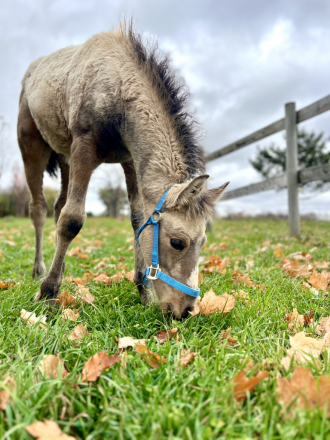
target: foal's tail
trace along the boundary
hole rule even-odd
[[[46,170],[49,174],[49,175],[53,177],[57,177],[57,172],[59,164],[58,163],[58,154],[54,151],[52,151],[49,161],[47,165]]]

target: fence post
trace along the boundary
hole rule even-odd
[[[289,221],[290,235],[295,236],[299,236],[300,232],[300,218],[299,211],[298,188],[298,153],[297,140],[296,117],[296,112],[295,103],[287,103],[285,106],[285,126],[287,143],[286,158],[287,185],[288,191],[288,203]]]

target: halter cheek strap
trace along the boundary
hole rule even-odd
[[[167,190],[158,203],[153,214],[149,218],[139,229],[136,237],[137,243],[140,247],[139,238],[141,233],[147,225],[153,225],[153,236],[152,257],[152,261],[151,266],[146,269],[143,276],[143,285],[147,284],[148,280],[154,280],[159,279],[184,293],[193,297],[199,297],[200,289],[195,290],[175,280],[169,276],[162,272],[159,266],[159,223],[161,216],[161,210],[165,200],[171,188]],[[158,220],[154,220],[154,214],[158,214]]]

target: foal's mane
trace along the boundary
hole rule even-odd
[[[178,79],[170,69],[168,58],[160,53],[157,42],[152,44],[148,43],[144,43],[141,35],[134,28],[132,19],[124,24],[124,30],[129,39],[137,63],[144,71],[169,115],[181,144],[183,147],[183,160],[187,168],[189,178],[205,173],[205,166],[202,149],[198,145],[198,140],[200,133],[200,129],[198,124],[192,115],[188,112],[188,104],[189,92],[181,79]]]

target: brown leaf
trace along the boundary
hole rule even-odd
[[[68,338],[70,340],[76,341],[76,343],[80,343],[83,339],[84,336],[90,336],[91,334],[87,331],[87,327],[81,324],[74,328],[74,329]]]
[[[161,330],[159,334],[153,336],[155,337],[159,340],[159,344],[161,345],[165,343],[169,338],[169,340],[171,339],[178,333],[178,329],[176,328],[174,328],[169,331]]]
[[[128,251],[132,252],[133,250],[134,252],[134,247],[135,246],[131,245],[128,247]]]
[[[250,287],[255,287],[255,283],[253,283],[250,279],[249,274],[244,274],[244,275],[238,271],[234,271],[232,274],[231,278],[235,285],[236,284],[245,284]]]
[[[312,274],[308,280],[307,280],[309,284],[311,284],[314,288],[322,290],[327,290],[328,288],[328,282],[330,278],[330,273],[325,271],[320,273],[319,273],[314,270]]]
[[[144,339],[134,339],[131,337],[127,337],[117,338],[118,337],[114,338],[118,341],[118,349],[121,350],[125,349],[129,347],[130,347],[134,348],[137,344],[146,345],[146,340]]]
[[[85,287],[79,287],[77,290],[78,298],[82,301],[86,303],[91,304],[94,302],[95,298],[89,291],[89,289]]]
[[[138,354],[143,354],[142,357],[150,366],[150,367],[155,369],[160,367],[160,365],[166,363],[167,359],[162,357],[156,353],[151,351],[144,345],[140,344],[136,344],[135,348],[135,352]]]
[[[281,258],[283,255],[283,251],[281,249],[277,249],[276,251],[275,249],[273,253],[276,258]]]
[[[107,278],[104,282],[105,284],[110,285],[114,283],[120,283],[124,278],[124,271],[121,271],[112,276]]]
[[[317,361],[321,352],[328,344],[325,339],[316,339],[311,337],[307,337],[303,331],[302,331],[293,336],[290,336],[290,340],[291,348],[287,352],[287,356],[281,360],[281,364],[283,365],[286,370],[288,370],[292,359],[297,362],[302,364],[309,362]]]
[[[75,297],[70,294],[69,293],[68,289],[64,291],[60,293],[60,294],[56,300],[57,303],[61,306],[65,308],[66,307],[70,304],[73,308],[75,305]]]
[[[234,389],[234,396],[237,401],[243,401],[247,396],[247,392],[251,392],[261,380],[265,379],[270,374],[267,372],[263,372],[259,371],[256,375],[250,378],[246,377],[244,370],[242,370],[234,377],[233,382],[235,384]]]
[[[326,404],[327,406],[326,416],[330,418],[330,407],[329,403],[330,393],[330,376],[325,375],[315,379],[308,368],[303,368],[299,366],[295,368],[290,380],[283,378],[277,379],[278,400],[287,408],[291,406],[289,410],[291,414],[295,407],[304,408],[316,408],[323,411]]]
[[[20,312],[20,316],[24,323],[28,325],[33,325],[37,323],[39,324],[39,328],[44,330],[47,326],[46,320],[47,318],[41,314],[38,318],[34,312],[29,312],[24,309],[23,308]]]
[[[9,240],[4,240],[3,243],[8,244],[10,246],[16,246],[16,242]]]
[[[97,353],[88,360],[84,365],[82,373],[82,382],[95,382],[104,370],[121,361],[121,356],[113,355],[108,358],[107,351],[103,351],[98,353]]]
[[[191,349],[185,350],[187,349],[182,349],[181,352],[179,361],[180,365],[184,368],[190,364],[195,357],[197,353],[191,352]]]
[[[201,302],[197,302],[195,308],[192,312],[188,312],[193,316],[199,313],[206,315],[216,313],[216,312],[221,313],[228,313],[234,307],[235,303],[235,298],[231,295],[225,293],[219,296],[216,295],[212,288],[204,295],[204,296]]]
[[[242,364],[240,365],[245,364],[244,369],[244,371],[248,372],[252,370],[252,367],[253,369],[255,365],[253,359],[248,356],[245,358],[240,360],[239,363]]]
[[[322,336],[325,333],[329,333],[330,331],[330,316],[323,318],[321,318],[317,327],[315,331],[318,335]]]
[[[305,324],[305,316],[299,314],[296,308],[294,308],[293,311],[288,314],[286,314],[284,320],[289,322],[288,323],[288,329],[294,333],[298,333],[297,332],[302,330],[302,329]]]
[[[45,420],[42,422],[38,421],[31,424],[25,427],[25,430],[33,437],[39,440],[75,440],[75,438],[64,433],[56,422],[49,420]]]
[[[108,277],[108,275],[104,273],[102,273],[98,275],[94,280],[94,282],[98,284],[99,283],[104,282]]]
[[[130,271],[125,273],[125,277],[128,281],[133,282],[134,282],[134,270]]]
[[[16,389],[16,383],[14,379],[10,376],[6,376],[3,381],[4,385],[7,389],[4,389],[0,390],[0,410],[6,411],[6,407],[10,400],[10,395],[9,391],[13,393]]]
[[[4,282],[0,280],[0,289],[7,289],[14,286],[16,285],[13,283],[4,283]]]
[[[56,379],[60,378],[65,379],[68,375],[69,374],[66,370],[63,361],[59,356],[55,355],[48,355],[40,362],[39,367],[40,370],[47,379]]]
[[[230,326],[228,329],[222,330],[220,336],[222,341],[226,341],[226,345],[229,346],[234,346],[238,344],[238,342],[234,337],[230,336],[231,328]]]
[[[78,317],[79,319],[79,315],[78,313],[76,314],[73,310],[69,309],[65,309],[62,315],[62,320],[66,320],[77,321]]]

